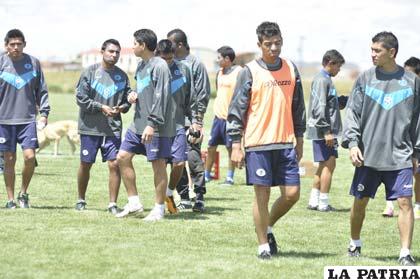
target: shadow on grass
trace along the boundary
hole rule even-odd
[[[391,256],[390,255],[386,256],[369,257],[367,258],[375,260],[388,262],[389,261],[395,263],[396,266],[398,264],[397,259],[398,261],[398,254]]]
[[[307,252],[285,251],[280,249],[279,254],[276,255],[275,258],[291,257],[296,258],[309,258],[328,257],[335,257],[339,254],[334,253],[316,252]]]
[[[241,209],[235,208],[218,207],[214,206],[209,206],[205,208],[205,212],[203,213],[188,211],[179,212],[178,214],[170,215],[165,215],[165,218],[170,219],[184,219],[199,220],[203,220],[210,219],[207,217],[211,215],[215,216],[219,216],[223,215],[224,211],[228,210],[229,211],[237,211]]]
[[[61,176],[64,174],[60,173],[50,173],[44,172],[46,173],[36,171],[35,170],[34,175],[41,176]]]
[[[221,201],[236,201],[239,199],[237,198],[221,197],[207,197],[206,195],[205,200],[208,201],[212,200]]]
[[[72,206],[31,206],[31,209],[44,210],[63,210],[74,209],[74,207]]]

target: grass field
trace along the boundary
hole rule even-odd
[[[244,186],[245,178],[243,171],[236,171],[236,186],[228,187],[221,186],[218,181],[207,184],[206,214],[182,213],[153,224],[143,222],[140,218],[117,219],[106,212],[108,198],[106,165],[99,162],[93,166],[87,195],[88,211],[78,213],[73,209],[77,196],[76,174],[79,162],[79,155],[69,155],[69,148],[64,139],[61,144],[59,157],[52,157],[52,147],[48,147],[38,155],[39,166],[36,171],[29,189],[32,207],[28,210],[10,210],[0,209],[0,245],[2,252],[0,263],[0,278],[322,278],[324,265],[396,265],[399,251],[399,239],[396,218],[386,219],[380,216],[384,202],[383,190],[379,191],[377,198],[369,204],[362,236],[364,242],[362,258],[352,260],[346,256],[349,234],[349,209],[353,199],[347,194],[353,171],[346,150],[341,150],[331,192],[331,203],[340,210],[332,213],[322,213],[305,210],[312,182],[310,178],[302,178],[301,199],[296,205],[273,229],[280,247],[280,256],[266,263],[256,259],[257,244],[251,214],[253,188]],[[136,156],[134,162],[137,175],[137,186],[147,215],[153,204],[152,168],[143,157]],[[50,121],[65,119],[77,119],[77,109],[73,94],[50,94],[52,109]],[[420,225],[416,222],[412,252],[420,260]],[[224,178],[227,165],[225,151],[221,148],[221,173]],[[306,141],[304,159],[312,159],[310,144]],[[5,204],[6,198],[3,180],[0,187],[0,201]],[[119,201],[121,207],[126,201],[126,192],[122,185]],[[212,103],[205,121],[208,131],[212,116]],[[132,117],[130,113],[124,117],[126,128]],[[279,195],[278,189],[272,189],[272,200]],[[21,154],[18,154],[17,170],[21,169]],[[21,178],[18,173],[16,182],[19,186]]]

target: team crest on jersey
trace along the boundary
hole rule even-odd
[[[403,80],[399,80],[398,83],[402,86],[407,86],[408,83],[407,82],[405,79],[401,79]]]
[[[364,191],[365,187],[363,184],[359,184],[357,187],[357,191],[361,192]]]
[[[117,75],[114,76],[114,79],[117,81],[121,80],[122,77],[121,76],[117,74]]]
[[[102,74],[98,69],[95,73],[95,79],[101,79],[102,78]]]
[[[26,63],[24,66],[24,68],[28,70],[32,68],[32,65],[30,63]]]
[[[6,142],[6,139],[4,137],[0,137],[0,144],[2,144]]]
[[[266,175],[266,171],[263,169],[261,168],[256,170],[256,175],[260,177],[262,177]]]
[[[177,69],[174,71],[175,75],[180,75],[181,74],[179,70]]]

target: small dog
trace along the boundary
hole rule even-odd
[[[38,152],[50,144],[50,142],[54,141],[54,156],[58,156],[58,149],[61,138],[66,137],[71,147],[72,154],[74,154],[76,149],[76,144],[79,145],[80,143],[80,137],[78,133],[78,122],[71,120],[62,120],[64,121],[59,121],[48,124],[45,128],[37,130],[37,134],[38,138],[39,148],[37,151]]]

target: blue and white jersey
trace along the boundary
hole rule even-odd
[[[175,116],[175,111],[176,105],[171,93],[171,74],[167,64],[164,60],[159,57],[153,57],[146,61],[141,61],[138,66],[136,72],[135,77],[137,85],[135,90],[138,94],[133,124],[129,128],[137,134],[142,134],[146,126],[150,126],[154,128],[155,136],[164,137],[174,137],[176,133]]]
[[[122,131],[122,124],[121,115],[114,117],[105,116],[102,112],[101,105],[106,105],[110,107],[123,106],[123,113],[127,112],[130,107],[127,98],[128,93],[131,91],[128,77],[126,73],[116,66],[110,70],[104,69],[100,63],[89,66],[82,74],[76,87],[76,98],[79,109],[79,133],[86,135],[109,136],[120,136]]]
[[[176,130],[181,129],[185,127],[185,119],[191,119],[191,99],[194,93],[194,86],[190,69],[184,64],[175,60],[169,67],[171,74],[172,79],[171,82],[171,93],[176,105],[175,119],[176,123]]]
[[[181,62],[188,66],[192,74],[192,78],[194,86],[194,93],[192,96],[191,108],[192,114],[192,122],[203,122],[201,118],[205,113],[207,109],[208,104],[210,97],[211,90],[210,89],[210,83],[207,71],[203,63],[200,62],[196,56],[189,54],[182,59],[177,59]],[[189,126],[189,123],[186,124]]]
[[[307,138],[313,140],[324,139],[324,135],[327,133],[333,134],[335,138],[341,136],[342,126],[340,113],[337,93],[334,85],[328,72],[323,70],[316,75],[311,85],[311,91],[308,114],[307,129]]]
[[[420,104],[420,79],[413,73],[404,71],[399,65],[397,71],[390,73],[384,72],[379,67],[374,67],[361,74],[355,84],[347,105],[343,134],[343,147],[348,148],[359,146],[363,153],[365,166],[381,171],[389,171],[412,167],[412,156],[419,158],[420,152],[420,124],[419,120]]]
[[[13,61],[6,53],[0,54],[0,124],[11,125],[25,124],[35,122],[38,108],[41,116],[48,116],[50,109],[48,97],[48,92],[43,73],[41,69],[40,62],[35,58],[27,54],[23,54],[22,58],[17,61]]]

